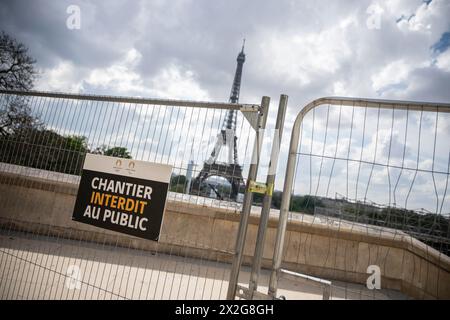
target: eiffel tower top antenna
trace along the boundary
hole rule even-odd
[[[230,95],[230,97],[229,101],[232,103],[238,103],[239,99],[240,88],[241,82],[243,65],[245,61],[245,56],[246,58],[244,51],[245,43],[245,39],[243,39],[243,43],[241,51],[238,55],[237,58],[237,65],[233,83]]]
[[[239,101],[240,90],[242,75],[243,65],[245,61],[245,55],[244,51],[245,43],[245,39],[243,39],[243,43],[241,51],[237,57],[237,65],[235,73],[234,79],[231,90],[229,101],[231,103],[238,103]],[[222,129],[227,129],[236,130],[236,122],[237,112],[234,110],[229,110],[223,124]],[[237,156],[236,159],[237,161]]]

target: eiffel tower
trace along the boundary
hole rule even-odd
[[[228,195],[230,199],[235,201],[239,192],[239,188],[243,185],[242,167],[238,164],[236,127],[237,110],[228,110],[224,119],[221,130],[217,137],[217,141],[209,159],[204,164],[200,173],[193,182],[191,191],[192,193],[204,195],[209,186],[215,193],[218,199],[224,200]],[[229,101],[231,103],[238,103],[239,97],[243,65],[245,61],[245,52],[244,54],[245,38],[242,49],[237,58],[237,66],[231,91]],[[212,176],[219,176],[225,178],[231,185],[231,192],[226,195],[222,195],[213,185],[205,183],[207,179]],[[228,146],[228,163],[217,162],[220,152],[224,146]]]

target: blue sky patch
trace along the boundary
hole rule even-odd
[[[431,47],[434,52],[439,54],[445,51],[446,51],[447,48],[450,47],[450,32],[446,32],[441,36],[440,40]]]

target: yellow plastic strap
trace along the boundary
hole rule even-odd
[[[271,183],[267,185],[267,189],[266,194],[270,196],[272,196],[273,195],[274,185],[275,184]]]
[[[267,190],[267,188],[266,184],[262,183],[259,183],[255,181],[250,181],[248,189],[248,191],[254,193],[265,194]]]

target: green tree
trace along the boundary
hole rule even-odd
[[[19,42],[2,31],[0,34],[0,88],[12,90],[30,90],[33,86],[36,75],[36,71],[34,66],[36,62],[28,53],[28,48],[23,44]]]
[[[0,161],[13,164],[52,171],[78,175],[80,174],[83,161],[85,155],[88,151],[86,138],[81,136],[63,136],[51,130],[36,128],[21,128],[19,131],[12,133],[8,139],[0,139],[0,149],[7,151],[0,154]]]
[[[304,196],[295,196],[295,194],[292,198],[291,203],[291,208],[290,210],[297,212],[301,212],[310,214],[314,214],[314,210],[316,206],[319,207],[323,206],[322,202],[320,200],[313,196],[308,195]]]
[[[132,157],[129,151],[124,147],[116,147],[108,148],[107,146],[103,145],[99,147],[92,151],[92,153],[97,154],[108,156],[124,158],[128,159],[132,159]]]
[[[13,90],[19,90],[26,91],[32,88],[36,76],[35,61],[28,53],[27,47],[2,31],[0,34],[0,89]],[[4,104],[0,108],[0,137],[6,137],[23,128],[31,128],[36,126],[40,123],[31,115],[31,111],[27,103],[27,98],[20,96],[6,96]]]
[[[171,177],[170,186],[170,191],[174,192],[183,193],[185,192],[186,184],[186,176],[173,174]]]

